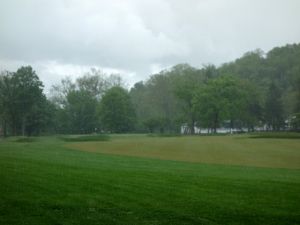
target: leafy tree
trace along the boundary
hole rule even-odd
[[[240,111],[244,104],[243,99],[243,94],[239,88],[239,84],[237,80],[231,76],[221,76],[217,78],[209,81],[206,86],[198,90],[194,97],[193,102],[193,110],[196,115],[201,126],[212,128],[214,133],[219,126],[221,122],[225,120],[229,120],[232,128],[235,119],[239,118]]]
[[[13,101],[14,88],[13,90],[11,79],[13,74],[12,73],[7,71],[3,71],[0,75],[0,120],[1,118],[0,126],[2,123],[3,135],[6,136],[7,134],[7,128],[9,124],[11,117],[13,117],[12,110],[13,112],[12,103],[13,105],[12,99]]]
[[[107,91],[100,102],[99,113],[103,128],[107,131],[114,133],[120,133],[132,131],[134,129],[135,119],[135,113],[130,97],[129,93],[124,89],[120,87],[113,87]]]
[[[178,99],[181,101],[181,108],[183,115],[182,121],[187,123],[189,127],[192,134],[196,133],[195,132],[194,128],[196,124],[196,117],[195,113],[193,109],[193,99],[196,91],[203,86],[204,82],[204,77],[200,70],[195,69],[187,64],[180,64],[175,66],[174,66],[170,72],[170,75],[174,76],[173,82],[174,88],[173,90]]]
[[[90,92],[85,91],[81,90],[76,90],[69,92],[67,96],[67,102],[68,102],[65,109],[67,114],[67,117],[69,121],[70,130],[74,133],[81,133],[81,134],[94,132],[96,130],[94,129],[98,127],[96,112],[97,103],[96,99],[92,97]]]
[[[216,69],[215,65],[209,64],[208,65],[204,65],[204,67],[201,71],[203,72],[205,78],[204,79],[206,83],[210,80],[218,77],[219,76],[219,72],[217,68]]]
[[[173,77],[169,73],[168,71],[162,71],[161,73],[153,75],[144,83],[140,82],[135,84],[133,88],[131,89],[130,94],[133,103],[136,110],[138,131],[147,131],[152,130],[152,132],[156,131],[165,132],[177,132],[179,126],[177,122],[180,112],[179,102],[175,95],[173,91],[173,85],[172,81]],[[148,125],[153,123],[155,121],[160,121],[160,128],[150,129]]]
[[[148,124],[152,124],[151,121],[150,117],[154,115],[152,113],[154,108],[153,107],[152,102],[150,98],[150,94],[148,86],[146,85],[141,81],[142,82],[137,82],[130,90],[130,95],[132,103],[136,113],[136,131],[139,132],[144,132],[148,131],[153,132],[154,130],[152,125],[148,126]]]
[[[243,102],[242,106],[238,108],[239,112],[239,118],[242,122],[243,127],[248,127],[249,132],[250,131],[254,131],[255,126],[260,125],[260,123],[263,119],[262,112],[263,114],[262,100],[261,93],[259,90],[253,83],[243,79],[239,87],[240,90],[242,95],[240,97]]]
[[[7,72],[1,75],[0,84],[0,104],[4,107],[1,111],[2,116],[5,129],[4,133],[6,134],[7,130],[7,125],[10,129],[11,133],[15,135],[20,134],[25,135],[38,134],[42,129],[44,123],[45,115],[45,111],[44,111],[46,99],[45,95],[43,93],[43,85],[39,78],[30,65],[25,67],[20,67],[17,71],[13,73]]]
[[[92,67],[91,71],[78,78],[75,85],[80,90],[87,92],[93,97],[100,99],[105,92],[106,91],[110,88],[114,86],[122,86],[123,82],[120,76],[116,74],[112,74],[108,76],[100,70],[93,68]]]
[[[146,120],[145,119],[144,124],[147,128],[150,133],[153,133],[157,128],[161,127],[160,124],[161,121],[159,119],[155,118],[151,118]]]
[[[62,79],[60,84],[52,86],[50,100],[55,106],[55,130],[60,133],[89,133],[94,132],[96,128],[99,128],[99,118],[96,112],[97,106],[105,92],[110,88],[114,86],[120,86],[124,84],[120,76],[115,74],[108,75],[99,70],[92,68],[91,71],[78,78],[73,82],[69,77]]]
[[[53,85],[50,91],[50,100],[55,104],[60,107],[64,107],[67,103],[67,95],[71,92],[76,90],[76,84],[72,82],[71,78],[69,77],[65,77],[67,78],[62,79],[60,83],[61,84]]]
[[[274,130],[278,130],[284,126],[283,106],[282,104],[281,97],[281,91],[277,85],[273,82],[272,82],[269,88],[269,89],[265,105],[265,119],[270,129]]]
[[[15,86],[16,105],[15,106],[18,112],[18,115],[21,119],[22,134],[25,135],[26,125],[28,125],[28,121],[29,117],[33,118],[32,117],[35,112],[39,107],[38,104],[41,99],[44,98],[43,91],[43,85],[39,78],[30,65],[26,67],[22,67],[18,69],[12,78],[12,81]]]

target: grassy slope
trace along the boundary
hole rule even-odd
[[[172,137],[168,138],[154,137],[136,136],[133,138],[130,136],[116,137],[110,142],[94,143],[96,142],[78,143],[71,143],[68,147],[86,151],[123,155],[146,157],[171,160],[175,160],[193,162],[199,162],[215,164],[242,165],[264,167],[300,169],[300,139],[253,139],[246,135],[239,136],[216,136]]]
[[[0,142],[0,224],[118,224],[269,224],[300,224],[299,212],[300,208],[300,170],[262,168],[200,164],[181,162],[98,154],[69,150],[62,146],[66,143],[53,139],[42,139],[34,142],[25,143]]]

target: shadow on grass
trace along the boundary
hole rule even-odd
[[[181,134],[171,133],[151,133],[146,136],[153,137],[179,137],[183,136]]]
[[[14,142],[23,143],[28,143],[37,141],[37,139],[32,137],[20,137],[22,138],[18,138],[14,140]]]
[[[265,138],[282,139],[300,139],[300,133],[292,132],[264,132],[260,133],[254,133],[248,138]]]
[[[85,142],[108,141],[110,140],[110,136],[108,135],[103,134],[99,135],[90,135],[74,136],[63,136],[58,138],[66,142]]]

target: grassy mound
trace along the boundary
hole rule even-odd
[[[147,135],[150,137],[180,137],[183,135],[176,133],[152,133]]]
[[[289,168],[300,169],[299,159],[300,160],[299,142],[295,139],[258,139],[248,138],[250,135],[212,136],[183,136],[179,138],[175,137],[164,138],[158,137],[136,136],[135,135],[125,138],[120,138],[117,136],[112,136],[112,141],[108,142],[85,142],[71,143],[66,146],[83,151],[99,153],[139,157],[181,161],[200,163],[207,163],[232,165],[251,166],[277,168]]]
[[[300,133],[292,132],[263,132],[261,133],[255,133],[250,136],[250,138],[266,138],[283,139],[300,139]]]
[[[24,143],[28,143],[37,141],[37,139],[32,137],[22,137],[14,140],[15,142]]]
[[[107,135],[103,134],[99,135],[90,135],[74,136],[64,136],[59,138],[62,140],[68,142],[92,142],[103,141],[107,141],[111,138]]]

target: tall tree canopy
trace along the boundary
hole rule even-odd
[[[44,110],[47,103],[46,97],[43,93],[43,85],[39,78],[31,66],[28,66],[19,68],[16,72],[12,73],[6,73],[1,75],[0,84],[0,92],[2,108],[2,116],[4,119],[5,126],[9,124],[11,132],[15,135],[20,134],[24,135],[26,134],[30,135],[33,133],[39,133],[43,125],[43,118],[45,114]]]
[[[133,130],[135,121],[135,113],[133,105],[131,101],[129,93],[123,88],[119,87],[113,87],[106,92],[102,99],[100,103],[99,109],[99,113],[103,129],[109,132],[116,133],[129,132]]]

